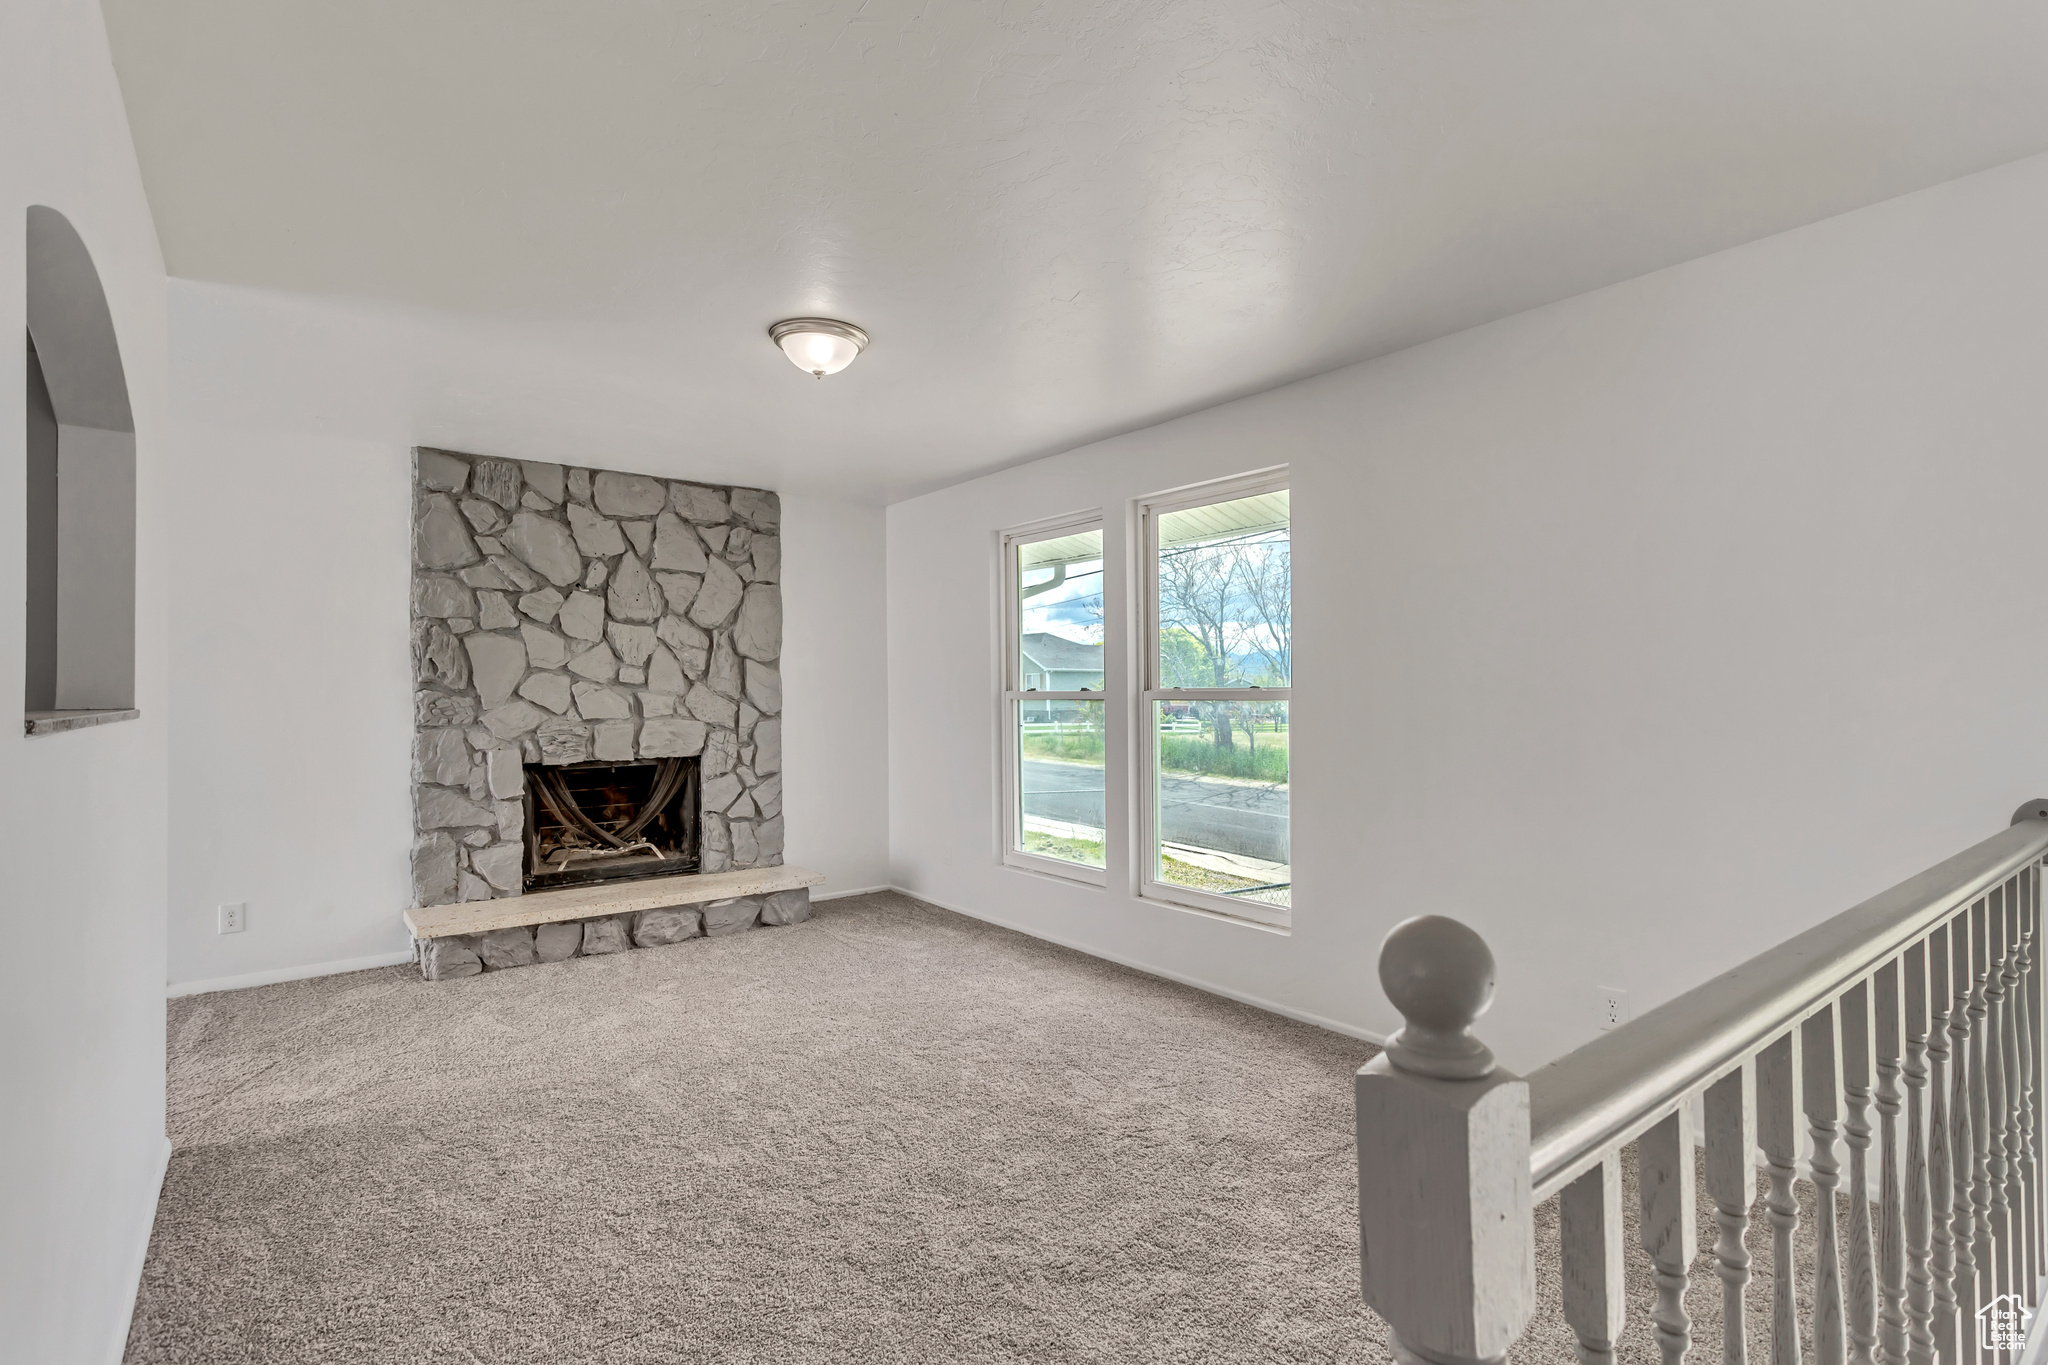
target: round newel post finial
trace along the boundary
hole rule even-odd
[[[1491,950],[1477,933],[1457,920],[1427,914],[1403,921],[1387,934],[1380,951],[1379,974],[1384,993],[1404,1017],[1405,1026],[1388,1041],[1385,1054],[1399,1070],[1443,1079],[1475,1079],[1488,1075],[1494,1068],[1493,1053],[1470,1032],[1472,1024],[1489,1007],[1494,993],[1496,966]]]

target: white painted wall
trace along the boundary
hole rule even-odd
[[[0,733],[0,931],[13,950],[0,955],[0,1361],[101,1362],[118,1359],[168,1147],[164,1131],[165,616],[167,595],[161,506],[169,471],[164,408],[164,272],[96,5],[78,0],[19,0],[0,8],[0,341],[17,347],[25,332],[24,226],[28,206],[44,203],[68,217],[95,260],[116,328],[136,430],[138,546],[136,721],[29,739],[12,725]],[[24,393],[20,364],[0,365],[0,686],[17,699],[23,675]]]
[[[135,631],[136,440],[132,432],[59,424],[58,639],[55,703],[57,709],[126,709],[134,706]]]
[[[1592,1035],[1596,986],[1627,988],[1638,1012],[2001,828],[2022,799],[2048,793],[2040,525],[2047,498],[2048,159],[2035,158],[1547,307],[1356,367],[895,505],[888,513],[892,857],[896,882],[942,903],[1109,956],[1368,1033],[1395,1026],[1373,968],[1386,929],[1417,912],[1452,913],[1483,931],[1501,963],[1499,998],[1482,1031],[1511,1066],[1529,1068]],[[1134,900],[1127,859],[1114,857],[1106,892],[1000,868],[995,855],[995,531],[1089,507],[1107,511],[1111,630],[1125,626],[1127,502],[1140,494],[1286,461],[1295,471],[1295,930],[1285,936]],[[1112,849],[1130,814],[1112,799]]]
[[[786,861],[826,872],[829,881],[817,894],[830,895],[888,884],[888,661],[886,629],[885,520],[883,508],[790,494],[783,495],[784,653]]]
[[[786,858],[828,874],[827,891],[886,882],[886,660],[882,510],[788,487],[782,471],[690,447],[641,423],[639,409],[615,403],[608,357],[431,315],[172,281],[171,328],[180,477],[171,492],[173,610],[169,979],[174,989],[257,982],[403,959],[408,940],[399,915],[409,902],[411,681],[408,648],[409,449],[416,444],[776,488],[784,493]],[[246,901],[247,930],[219,936],[216,906]]]
[[[337,970],[403,954],[409,940],[397,914],[409,903],[410,807],[406,780],[412,720],[408,634],[409,446],[317,432],[282,434],[182,420],[190,384],[205,381],[196,358],[174,340],[181,477],[170,493],[172,530],[170,983],[333,965]],[[233,936],[216,934],[216,905],[247,902],[246,930]]]

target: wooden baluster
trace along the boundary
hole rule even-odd
[[[2034,1284],[2048,1278],[2048,1189],[2043,1189],[2048,1176],[2042,1169],[2042,1146],[2048,1137],[2041,1129],[2048,1116],[2042,1109],[2048,1090],[2041,1082],[2048,1034],[2048,999],[2044,999],[2042,975],[2042,882],[2048,879],[2048,864],[2038,864],[2034,870],[2034,949],[2030,955],[2034,961],[2030,975],[2034,980],[2030,994],[2034,1023],[2034,1135]]]
[[[1901,1172],[1904,1198],[1902,1229],[1906,1285],[1907,1359],[1911,1365],[1930,1365],[1934,1358],[1930,1193],[1926,1138],[1922,1135],[1926,1124],[1928,1016],[1927,948],[1924,942],[1911,945],[1901,959],[1902,995],[1901,1027],[1904,1037],[1905,1147]]]
[[[1899,1079],[1902,1053],[1900,983],[1900,962],[1896,959],[1877,970],[1872,979],[1874,1050],[1877,1074],[1876,1104],[1880,1117],[1880,1194],[1878,1224],[1880,1302],[1878,1356],[1887,1365],[1907,1365],[1907,1322],[1905,1278],[1905,1233],[1901,1191],[1902,1158],[1899,1123],[1902,1101]]]
[[[1723,1283],[1723,1365],[1746,1365],[1746,1335],[1744,1290],[1749,1278],[1750,1258],[1744,1245],[1749,1207],[1755,1195],[1755,1125],[1754,1078],[1748,1066],[1727,1075],[1706,1090],[1704,1097],[1705,1128],[1704,1154],[1706,1182],[1719,1230],[1714,1250],[1717,1272]]]
[[[2048,1020],[2042,1017],[2042,882],[2048,875],[2048,865],[2034,864],[2025,925],[2025,952],[2028,956],[2028,970],[2025,974],[2025,991],[2028,995],[2028,1183],[2028,1214],[2034,1218],[2034,1256],[2027,1284],[2036,1286],[2036,1297],[2040,1297],[2040,1283],[2048,1274],[2048,1192],[2042,1189],[2042,1047]]]
[[[1771,1365],[1800,1365],[1801,1351],[1795,1289],[1794,1236],[1799,1224],[1798,1207],[1793,1189],[1798,1147],[1792,1037],[1789,1033],[1758,1052],[1756,1066],[1757,1137],[1766,1158],[1769,1187],[1766,1205],[1773,1232]]]
[[[1952,1297],[1956,1319],[1955,1349],[1958,1362],[1972,1362],[1977,1358],[1975,1315],[1979,1302],[1976,1289],[1975,1216],[1971,1193],[1973,1182],[1972,1091],[1981,1087],[1981,1078],[1973,1082],[1971,997],[1972,993],[1970,912],[1966,910],[1953,918],[1949,927],[1951,975],[1950,1031],[1953,1077],[1950,1099],[1950,1157],[1952,1172]]]
[[[1697,1246],[1693,1119],[1690,1102],[1681,1102],[1677,1110],[1642,1134],[1637,1143],[1641,1207],[1640,1240],[1653,1265],[1657,1294],[1652,1316],[1664,1365],[1682,1365],[1690,1343],[1690,1322],[1684,1307],[1689,1265]]]
[[[1801,1024],[1802,1097],[1813,1144],[1811,1166],[1817,1192],[1815,1262],[1812,1293],[1814,1348],[1818,1365],[1846,1365],[1843,1300],[1835,1196],[1841,1181],[1835,1146],[1840,1126],[1839,1055],[1834,1006],[1829,1004]]]
[[[1929,1268],[1932,1305],[1930,1325],[1935,1358],[1945,1363],[1957,1360],[1957,1306],[1954,1294],[1953,1187],[1948,1099],[1951,1038],[1949,1030],[1951,981],[1949,963],[1950,929],[1944,924],[1931,933],[1924,946],[1927,966],[1928,1042],[1927,1196],[1931,1254]]]
[[[1857,983],[1837,1001],[1845,1121],[1843,1127],[1849,1152],[1847,1264],[1847,1299],[1848,1359],[1855,1365],[1874,1365],[1876,1340],[1876,1269],[1868,1192],[1868,1152],[1873,1142],[1869,1115],[1872,1081],[1870,995],[1867,983]]]
[[[2048,997],[2044,997],[2042,954],[2048,951],[2042,948],[2042,882],[2048,879],[2048,863],[2034,867],[2034,949],[2032,953],[2030,1000],[2035,1029],[2030,1040],[2034,1046],[2034,1129],[2032,1133],[2034,1180],[2034,1284],[2048,1278],[2048,1188],[2048,1173],[2042,1172],[2042,1146],[2048,1143],[2048,1135],[2041,1129],[2048,1117],[2043,1105],[2048,1102],[2048,1088],[2041,1084],[2048,1039]]]
[[[2018,899],[2015,944],[2016,978],[2010,998],[2014,1016],[2015,1061],[2014,1102],[2015,1164],[2017,1174],[2016,1223],[2017,1248],[2015,1262],[2020,1289],[2031,1303],[2038,1298],[2037,1254],[2040,1212],[2035,1201],[2034,1153],[2035,1055],[2038,1049],[2034,1033],[2039,1021],[2032,988],[2033,918],[2039,867],[2036,863],[2023,871]]]
[[[2018,908],[2018,978],[2015,989],[2015,1038],[2018,1073],[2017,1117],[2020,1221],[2021,1225],[2019,1265],[2021,1288],[2031,1303],[2038,1300],[2040,1211],[2036,1198],[2035,1143],[2037,1082],[2035,1072],[2039,1047],[2036,1031],[2040,1025],[2033,989],[2034,928],[2035,898],[2040,868],[2038,864],[2028,867]]]
[[[2027,1231],[2024,1285],[2030,1297],[2035,1297],[2043,1271],[2043,1214],[2040,1183],[2037,1106],[2040,1096],[2039,1070],[2042,1050],[2037,1031],[2041,1025],[2036,943],[2039,919],[2042,867],[2039,863],[2029,866],[2026,890],[2022,903],[2020,996],[2024,1009],[2020,1030],[2020,1073],[2023,1079],[2021,1118],[2024,1204]]]
[[[1382,944],[1379,966],[1381,986],[1407,1022],[1359,1072],[1355,1088],[1362,1295],[1391,1327],[1393,1354],[1404,1365],[1478,1365],[1503,1361],[1533,1311],[1535,1290],[1528,1087],[1502,1068],[1469,1028],[1492,1001],[1495,962],[1481,937],[1455,920],[1425,915],[1397,925]]]
[[[1970,1101],[1973,1146],[1970,1196],[1973,1218],[1973,1257],[1975,1274],[1972,1301],[1964,1307],[1973,1315],[1996,1294],[1991,1217],[1991,1188],[1989,1156],[1991,1069],[1996,1066],[1997,1049],[1990,1045],[1989,982],[1991,971],[1988,919],[1988,898],[1977,901],[1970,909],[1970,964],[1972,973],[1970,1058],[1972,1071]]]
[[[2025,873],[2011,882],[2004,906],[2002,981],[2004,989],[2001,1038],[2005,1094],[2003,1130],[2005,1223],[2001,1263],[2007,1271],[2007,1291],[2020,1294],[2030,1306],[2034,1301],[2033,1286],[2027,1275],[2027,1205],[2024,1187],[2024,1150],[2023,1117],[2028,1086],[2020,1059],[2027,1012],[2021,990],[2021,910]]]
[[[1614,1365],[1616,1344],[1626,1319],[1624,1236],[1621,1208],[1621,1174],[1618,1153],[1612,1153],[1597,1166],[1566,1186],[1560,1195],[1560,1240],[1564,1314],[1577,1339],[1577,1356],[1581,1365]]]
[[[2007,1153],[2005,1136],[2009,1121],[2006,1087],[2006,1045],[2007,1017],[2004,973],[2006,903],[2014,889],[2010,884],[1993,890],[1986,902],[1985,1014],[1983,1040],[1985,1052],[1987,1123],[1984,1135],[1987,1215],[1977,1234],[1980,1247],[1988,1250],[1988,1260],[1979,1266],[1986,1299],[2010,1293],[2014,1285],[2009,1260],[2011,1210],[2007,1194]]]

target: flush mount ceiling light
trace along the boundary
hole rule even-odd
[[[792,318],[775,323],[769,330],[771,338],[797,367],[821,379],[846,368],[867,346],[870,337],[860,328],[841,321],[816,318]]]

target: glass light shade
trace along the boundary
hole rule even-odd
[[[771,337],[797,367],[819,378],[842,371],[858,356],[868,343],[867,333],[853,325],[829,319],[801,318],[779,322],[769,329]]]

